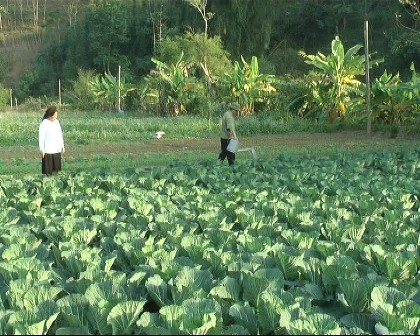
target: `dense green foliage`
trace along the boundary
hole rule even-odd
[[[1,256],[0,261],[1,334],[260,334],[418,334],[420,317],[419,292],[419,208],[420,151],[406,151],[348,154],[323,157],[311,155],[292,157],[285,155],[266,161],[244,161],[234,169],[209,162],[194,165],[179,161],[165,168],[131,169],[117,174],[99,170],[45,177],[31,175],[20,178],[0,177]]]
[[[172,40],[190,31],[196,33],[203,32],[203,19],[199,12],[186,0],[75,0],[69,1],[47,0],[37,3],[37,12],[34,4],[30,6],[20,1],[2,3],[2,28],[5,33],[5,50],[1,58],[6,65],[1,82],[8,79],[7,67],[13,67],[18,50],[14,51],[9,46],[20,40],[16,37],[15,31],[33,29],[35,44],[41,49],[37,56],[37,61],[18,78],[13,87],[20,100],[28,96],[51,95],[56,91],[56,84],[59,78],[66,84],[75,79],[79,69],[116,73],[117,66],[121,65],[130,82],[147,75],[152,66],[151,59],[157,52],[158,45],[167,39]],[[242,55],[248,61],[253,55],[260,59],[262,71],[271,74],[304,74],[308,67],[296,56],[299,49],[310,53],[328,50],[328,44],[338,34],[347,47],[363,42],[363,20],[367,17],[371,23],[370,50],[386,58],[383,68],[378,70],[378,74],[385,70],[406,74],[410,63],[419,61],[418,41],[413,34],[408,38],[409,31],[404,29],[401,24],[416,30],[415,21],[397,0],[386,1],[386,7],[378,0],[314,1],[266,0],[262,6],[259,0],[248,1],[228,0],[224,1],[208,0],[206,6],[208,17],[208,38],[220,38],[232,61],[239,61]]]
[[[383,8],[377,7],[377,2],[357,0],[351,2],[331,0],[321,4],[316,1],[269,1],[260,6],[254,1],[229,0],[224,3],[210,0],[161,0],[157,1],[135,0],[126,1],[108,0],[71,1],[64,4],[50,0],[48,9],[59,17],[67,13],[66,23],[57,34],[53,21],[47,20],[47,0],[43,4],[44,27],[39,24],[39,2],[33,3],[35,36],[41,40],[48,38],[49,44],[41,44],[35,65],[20,77],[17,88],[9,91],[5,87],[3,103],[10,101],[10,110],[25,98],[24,110],[32,110],[35,103],[45,108],[58,98],[58,104],[65,104],[73,109],[111,111],[115,112],[128,111],[143,115],[179,116],[187,114],[210,118],[216,117],[221,101],[237,101],[241,107],[240,115],[262,114],[284,121],[300,118],[309,118],[317,122],[366,123],[370,131],[372,122],[404,125],[415,124],[420,120],[420,81],[415,70],[419,60],[415,46],[410,54],[410,62],[401,68],[388,55],[399,55],[393,48],[372,49],[373,32],[368,33],[370,50],[362,55],[361,33],[357,30],[364,26],[362,21],[381,13],[385,19],[401,10],[407,10],[396,16],[397,22],[407,30],[411,24],[412,44],[416,44],[416,24],[419,14],[414,3],[393,0]],[[300,24],[300,29],[308,29],[303,36],[293,36],[293,41],[287,44],[297,63],[288,69],[281,69],[278,65],[279,55],[272,55],[271,48],[276,49],[276,36],[281,30],[284,41],[288,41],[294,24]],[[303,12],[312,14],[311,30],[300,22]],[[16,7],[7,3],[8,30],[12,31],[10,18],[17,18],[8,10]],[[398,35],[391,25],[386,29],[394,44]],[[324,53],[326,39],[331,39],[331,54]],[[26,18],[21,1],[20,10],[22,25]],[[374,85],[365,86],[369,71]],[[229,39],[231,32],[238,33],[234,41]],[[298,20],[287,21],[298,14]],[[379,51],[378,59],[372,58]],[[286,49],[278,49],[286,55]],[[354,45],[345,45],[357,41]]]
[[[412,0],[389,1],[361,0],[296,1],[288,0],[261,0],[50,0],[26,2],[0,0],[0,26],[5,53],[0,50],[0,103],[9,104],[9,82],[19,100],[27,99],[27,103],[0,115],[0,150],[33,150],[35,160],[13,159],[12,166],[0,160],[0,334],[416,334],[420,333],[420,244],[418,231],[420,220],[420,153],[416,142],[404,148],[386,148],[379,141],[374,148],[341,151],[336,144],[297,155],[259,153],[259,159],[239,159],[234,169],[217,163],[216,156],[163,155],[135,157],[125,153],[111,158],[98,154],[92,159],[76,156],[77,162],[53,177],[40,176],[37,152],[37,130],[45,105],[56,99],[57,81],[62,80],[65,104],[59,110],[67,147],[75,153],[85,145],[151,142],[153,131],[164,130],[166,138],[218,137],[222,98],[237,98],[250,116],[237,119],[239,136],[302,131],[328,131],[350,127],[363,130],[366,114],[357,109],[363,102],[362,81],[364,58],[356,54],[362,41],[365,12],[372,24],[371,43],[385,63],[374,70],[372,89],[374,125],[397,124],[408,130],[418,127],[420,107],[419,53],[416,3]],[[20,76],[10,80],[17,72],[12,65],[14,34],[23,27],[36,46],[36,62]],[[117,90],[122,90],[126,113],[94,113],[93,109],[116,110]],[[123,66],[123,84],[117,88],[117,67]],[[328,124],[322,121],[336,111],[343,113]],[[308,65],[296,54],[304,49]],[[70,105],[89,112],[68,112]],[[43,13],[35,8],[41,3],[48,5]],[[415,12],[404,12],[401,2]],[[150,116],[165,112],[166,118]],[[264,89],[276,94],[263,96]],[[10,168],[12,176],[2,175]]]

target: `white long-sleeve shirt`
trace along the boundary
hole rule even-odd
[[[49,154],[53,154],[62,152],[64,145],[63,135],[61,125],[57,119],[53,121],[48,119],[44,119],[40,124],[39,129],[39,148],[40,152],[43,152]]]

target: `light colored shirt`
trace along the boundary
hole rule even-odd
[[[62,129],[60,124],[57,119],[53,121],[48,119],[44,119],[40,124],[39,129],[39,148],[40,152],[44,152],[50,154],[60,153],[64,147],[64,143]]]
[[[234,117],[231,111],[229,110],[224,113],[222,119],[221,134],[221,138],[224,139],[229,139],[235,136],[236,135],[235,126],[235,122]],[[228,131],[229,130],[231,131],[230,135]]]

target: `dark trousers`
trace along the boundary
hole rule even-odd
[[[53,154],[45,154],[43,159],[42,157],[42,174],[48,175],[52,175],[54,173],[58,173],[56,172],[61,171],[61,153],[57,153]]]
[[[218,158],[222,163],[227,157],[227,159],[229,166],[232,166],[234,164],[235,158],[235,153],[234,153],[227,151],[227,147],[230,141],[230,139],[225,139],[221,138],[221,151]]]

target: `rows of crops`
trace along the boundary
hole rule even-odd
[[[192,165],[179,161],[169,167],[131,170],[121,174],[100,171],[64,173],[51,178],[33,175],[18,179],[0,176],[0,231],[0,334],[324,334],[381,334],[392,333],[419,334],[420,308],[420,151],[408,151],[338,155],[326,157],[304,156],[283,156],[267,161],[238,162],[234,170],[211,162],[204,162]]]

